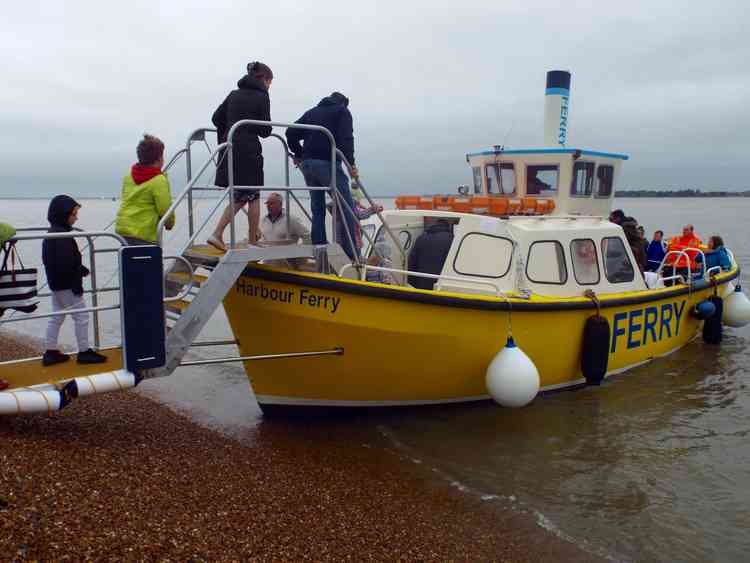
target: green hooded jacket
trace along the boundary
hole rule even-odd
[[[0,223],[0,245],[4,244],[8,240],[13,237],[16,233],[16,229],[10,225],[6,223]]]
[[[165,174],[160,174],[140,184],[136,184],[131,175],[124,176],[121,198],[121,204],[117,214],[115,230],[121,236],[136,238],[156,243],[157,238],[157,225],[170,206],[172,201],[169,182]],[[173,213],[165,224],[170,229],[174,224],[175,218]]]

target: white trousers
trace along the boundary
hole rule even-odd
[[[62,290],[60,291],[53,291],[51,298],[53,312],[83,308],[86,306],[83,295],[76,295],[70,290]],[[89,312],[70,314],[73,318],[75,326],[75,331],[79,352],[85,351],[89,349],[88,327],[89,323]],[[46,335],[46,349],[50,350],[58,349],[58,339],[60,330],[67,315],[57,315],[49,318]]]

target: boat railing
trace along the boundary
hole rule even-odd
[[[698,279],[704,279],[710,276],[706,268],[706,261],[705,254],[700,248],[688,247],[683,249],[667,251],[657,270],[660,281],[664,282],[676,279],[682,279],[683,283],[688,285],[692,285],[694,280],[692,271],[690,267],[691,259],[688,252],[694,252],[701,257],[701,271]],[[677,268],[673,265],[684,261],[687,265],[688,275],[676,274],[665,277],[663,275],[665,267],[672,267],[676,271],[684,268]],[[668,264],[667,261],[670,256],[676,256],[673,262]]]
[[[25,321],[64,315],[80,312],[93,312],[93,320],[94,343],[96,348],[101,348],[101,330],[99,312],[119,308],[119,304],[102,306],[99,305],[99,294],[105,292],[119,291],[119,287],[98,287],[96,254],[103,252],[117,252],[120,248],[96,249],[96,239],[101,237],[113,239],[121,246],[127,246],[125,240],[120,236],[114,233],[106,231],[82,231],[76,229],[72,231],[61,233],[17,234],[9,240],[13,243],[36,240],[46,240],[80,238],[86,238],[89,257],[90,283],[92,288],[83,292],[91,295],[92,306],[79,309],[71,309],[58,312],[27,315],[16,317],[13,313],[8,319],[0,319],[0,324]],[[24,227],[17,229],[17,233],[33,232],[42,230],[47,231],[49,227]],[[39,293],[38,297],[50,296],[52,293]]]
[[[397,236],[393,232],[382,214],[378,205],[373,201],[360,178],[357,178],[357,183],[359,188],[367,200],[372,209],[376,209],[376,214],[386,232],[401,255],[403,262],[406,263],[406,252]],[[352,166],[342,152],[338,149],[336,149],[337,154],[345,165],[349,173],[352,178]],[[372,247],[374,248],[374,241],[370,238],[369,233],[363,230],[363,232],[367,237]]]
[[[0,318],[0,324],[28,321],[77,313],[92,313],[93,323],[94,344],[97,350],[101,348],[101,336],[102,330],[99,313],[105,311],[120,309],[121,304],[105,305],[99,305],[99,294],[107,292],[119,292],[121,288],[119,284],[110,288],[107,281],[104,287],[98,287],[96,254],[104,252],[118,252],[121,247],[127,246],[126,240],[118,234],[105,231],[85,231],[78,229],[69,232],[32,234],[17,234],[9,240],[13,243],[28,241],[82,238],[87,239],[87,247],[89,251],[89,265],[91,289],[85,289],[83,294],[91,294],[92,306],[79,308],[67,308],[63,310],[48,313],[15,315],[16,311],[12,312],[8,318]],[[183,262],[190,275],[190,281],[177,296],[164,298],[163,302],[176,301],[182,299],[190,292],[193,286],[194,270],[192,264],[182,256],[163,256],[163,261],[176,260]],[[113,239],[119,246],[100,249],[96,249],[96,239],[101,237]],[[48,229],[48,227],[22,227],[16,231],[24,233]],[[37,298],[52,296],[52,292],[37,292]],[[43,289],[48,286],[48,282],[41,288]]]
[[[212,151],[205,137],[207,133],[217,132],[212,128],[199,128],[192,132],[188,138],[185,149],[180,152],[186,155],[187,183],[184,189],[174,198],[172,203],[159,222],[157,228],[157,244],[163,245],[167,220],[186,200],[188,209],[188,242],[182,246],[182,252],[188,249],[222,206],[225,200],[234,201],[234,191],[240,189],[250,189],[281,192],[285,194],[287,209],[289,211],[292,199],[311,223],[312,218],[295,194],[296,191],[327,191],[333,200],[332,217],[332,227],[334,241],[339,231],[337,225],[338,221],[345,221],[347,214],[356,224],[360,222],[355,211],[339,192],[336,186],[337,155],[341,158],[351,176],[352,167],[336,146],[334,137],[328,129],[319,126],[247,119],[236,122],[228,132],[227,141],[219,144]],[[331,181],[328,187],[292,186],[290,180],[290,168],[289,163],[295,157],[290,153],[285,138],[273,132],[270,136],[281,142],[284,152],[284,170],[285,186],[274,185],[252,186],[235,185],[233,161],[234,157],[232,147],[238,129],[251,126],[264,126],[302,129],[316,131],[327,136],[331,145]],[[208,190],[219,192],[220,196],[201,225],[195,228],[193,191]],[[228,184],[227,188],[204,186],[198,183],[211,166],[218,167],[227,158]],[[193,176],[192,144],[202,141],[209,147],[209,157],[197,173]],[[378,209],[377,214],[400,253],[405,257],[405,251],[395,235],[387,225],[382,215]],[[234,215],[230,222],[230,240],[229,247],[237,247],[236,218]],[[356,248],[356,242],[350,229],[341,229],[347,241],[351,248]],[[360,186],[369,203],[377,210],[375,203],[360,181]],[[363,230],[364,235],[373,247],[374,241],[368,232]],[[361,266],[363,260],[355,253],[355,263]],[[287,211],[287,223],[292,218]]]
[[[497,284],[484,280],[477,280],[439,274],[432,274],[408,270],[376,266],[365,264],[360,270],[360,279],[365,280],[367,270],[379,271],[409,276],[421,277],[438,281],[443,280],[487,286],[493,289],[496,296],[502,296],[509,297],[508,293],[501,290]],[[342,267],[338,274],[342,278],[346,271],[354,267],[354,264],[347,264]],[[404,283],[398,285],[408,285],[405,281]]]

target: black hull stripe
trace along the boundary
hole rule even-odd
[[[508,310],[509,306],[506,301],[486,301],[469,298],[459,298],[434,292],[425,293],[414,291],[407,291],[383,287],[366,286],[335,279],[324,279],[308,277],[288,272],[280,272],[248,266],[243,272],[243,276],[271,281],[293,284],[366,296],[401,300],[434,305],[483,310]],[[612,299],[604,299],[600,301],[602,309],[659,301],[684,295],[728,282],[739,277],[740,272],[739,267],[734,273],[722,278],[720,282],[702,280],[694,284],[692,289],[685,286],[678,286],[657,295],[652,294]],[[593,309],[596,307],[590,299],[571,302],[538,303],[519,301],[512,301],[512,311],[552,311]]]

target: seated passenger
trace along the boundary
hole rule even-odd
[[[663,230],[658,230],[654,232],[653,240],[648,244],[647,251],[647,271],[655,271],[658,269],[666,254],[666,245],[663,240]]]
[[[429,227],[416,240],[409,256],[408,265],[409,271],[439,275],[442,271],[446,259],[453,241],[453,235],[451,225],[444,218],[439,218]],[[435,279],[409,275],[408,280],[409,284],[418,289],[432,290],[436,281]],[[425,225],[429,225],[429,218],[425,218]]]
[[[667,277],[677,274],[687,277],[691,272],[695,272],[699,270],[695,260],[699,253],[695,250],[686,250],[690,248],[699,249],[703,249],[702,242],[700,238],[695,235],[693,224],[688,224],[683,227],[683,231],[681,236],[673,237],[669,240],[667,247],[667,253],[675,252],[667,256],[664,271],[664,276]],[[686,254],[677,254],[683,250]],[[671,286],[671,280],[666,284]]]
[[[268,213],[262,218],[260,226],[260,232],[262,240],[269,242],[279,242],[291,240],[295,244],[301,239],[307,242],[310,240],[310,230],[305,227],[298,218],[293,215],[289,215],[289,220],[287,225],[287,217],[283,205],[283,200],[280,194],[274,192],[267,197],[266,204]]]
[[[391,255],[390,248],[385,242],[379,242],[374,245],[373,251],[367,262],[368,265],[378,267],[387,268],[391,268]],[[366,281],[392,285],[396,284],[391,272],[369,269],[366,270]]]
[[[621,225],[625,234],[627,240],[630,246],[639,269],[642,273],[644,272],[647,262],[646,254],[642,243],[642,239],[637,228],[637,221],[631,217],[625,217]]]
[[[625,218],[624,210],[618,209],[611,212],[609,216],[609,221],[620,226]]]
[[[598,283],[600,278],[596,255],[596,250],[594,244],[591,240],[578,240],[573,242],[574,253],[572,257],[576,281],[580,284],[594,284]]]
[[[731,260],[727,251],[724,246],[723,239],[719,236],[711,236],[708,245],[708,250],[705,254],[706,262],[706,271],[719,265],[723,271],[727,271],[731,269],[732,265]],[[696,260],[701,261],[701,257],[699,254]]]

